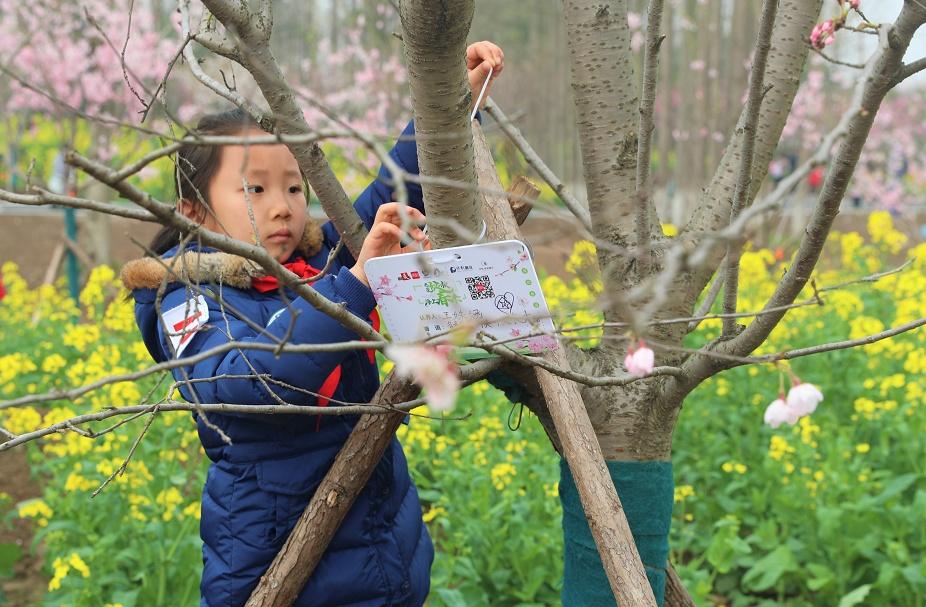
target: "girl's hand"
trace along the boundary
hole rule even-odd
[[[482,41],[467,46],[466,59],[469,81],[472,93],[472,103],[475,104],[490,69],[492,69],[492,76],[482,101],[483,107],[490,93],[491,88],[496,78],[500,75],[504,68],[504,54],[499,46],[489,41]]]
[[[369,286],[363,267],[364,263],[369,259],[384,256],[410,252],[432,248],[427,237],[419,226],[425,222],[425,216],[419,211],[411,207],[404,207],[397,203],[387,203],[380,206],[375,216],[373,225],[364,241],[356,263],[350,270],[360,281]],[[403,214],[411,224],[411,231],[406,234],[401,228]],[[408,242],[408,246],[403,246],[403,242]]]

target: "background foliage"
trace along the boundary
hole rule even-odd
[[[775,430],[762,425],[762,411],[777,394],[778,374],[771,365],[737,368],[707,382],[686,400],[675,442],[676,499],[671,540],[673,562],[700,605],[922,605],[926,596],[926,535],[921,524],[926,505],[924,476],[926,411],[920,378],[926,370],[926,332],[919,330],[868,346],[795,360],[791,370],[823,389],[826,399],[813,416]],[[29,518],[35,531],[31,550],[42,548],[48,590],[43,605],[195,605],[201,561],[198,533],[199,500],[206,464],[189,413],[160,413],[135,451],[126,470],[93,499],[91,493],[121,465],[145,422],[136,419],[94,441],[71,432],[26,446],[32,472],[43,488],[42,498],[15,504],[0,498],[4,519]],[[438,554],[432,573],[431,605],[558,605],[561,570],[560,506],[557,498],[558,460],[536,419],[506,402],[503,396],[483,382],[465,391],[454,414],[465,419],[436,421],[416,417],[400,431]],[[0,397],[6,399],[55,387],[82,386],[107,375],[141,368],[151,363],[134,327],[131,306],[108,267],[96,267],[77,304],[66,297],[62,285],[29,290],[10,263],[2,268],[10,295],[0,304]],[[910,247],[885,212],[870,216],[867,233],[836,234],[815,279],[821,287],[875,272],[910,256],[912,265],[873,284],[856,284],[824,295],[825,305],[794,309],[761,351],[767,352],[862,336],[926,315],[926,244]],[[1,411],[0,424],[15,432],[27,431],[81,412],[134,403],[152,390],[164,394],[170,379],[118,383],[74,401]],[[600,288],[589,262],[594,249],[580,242],[569,262],[570,278],[546,276],[543,288],[562,328],[596,321],[592,306]],[[781,251],[757,249],[743,255],[744,310],[762,300],[788,261]],[[691,343],[716,335],[720,321],[704,321]]]

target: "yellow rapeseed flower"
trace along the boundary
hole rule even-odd
[[[429,523],[439,516],[447,514],[447,510],[440,506],[434,506],[432,505],[427,512],[423,514],[422,518],[425,523]]]
[[[59,557],[54,560],[52,565],[54,572],[53,576],[48,585],[48,590],[53,591],[59,589],[61,586],[61,580],[65,578],[70,570],[69,565]]]
[[[676,503],[684,501],[686,498],[694,496],[695,494],[693,486],[689,485],[681,485],[675,487],[674,494],[674,500]]]
[[[43,361],[41,367],[43,372],[51,374],[56,373],[68,364],[65,358],[56,352],[46,357]]]
[[[85,578],[90,577],[90,569],[86,564],[76,552],[72,552],[68,559],[68,563],[74,570],[79,572]]]
[[[7,409],[0,418],[4,427],[15,434],[20,434],[33,431],[41,427],[42,420],[41,415],[35,408],[28,406],[27,407]]]
[[[504,490],[511,482],[516,474],[516,468],[511,464],[506,462],[497,464],[491,469],[490,474],[493,485],[498,491]]]
[[[49,520],[53,515],[53,510],[41,499],[34,499],[21,504],[18,509],[18,513],[21,518],[30,518],[35,519],[38,525],[42,527],[47,526]]]
[[[183,498],[179,491],[174,486],[160,492],[155,499],[155,503],[163,508],[162,519],[168,521],[173,518],[176,507],[182,503]]]
[[[72,347],[76,350],[81,353],[85,352],[90,345],[95,344],[100,340],[101,332],[99,325],[87,324],[75,324],[67,327],[62,338],[62,343],[67,346]]]
[[[856,451],[861,454],[869,453],[870,449],[870,444],[866,443],[861,443],[856,445]]]

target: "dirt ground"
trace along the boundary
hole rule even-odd
[[[15,543],[22,549],[23,555],[15,565],[12,578],[0,579],[1,596],[0,604],[16,607],[36,604],[43,594],[48,582],[41,569],[42,565],[41,554],[31,554],[31,544],[33,535],[32,522],[15,518],[8,524],[0,523],[0,544]],[[10,495],[12,506],[23,500],[41,496],[40,487],[31,479],[24,449],[18,448],[0,454],[0,491]],[[0,511],[0,519],[6,513]]]

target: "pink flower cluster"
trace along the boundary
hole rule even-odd
[[[104,114],[118,118],[133,117],[143,107],[131,87],[144,96],[143,90],[161,78],[175,50],[176,41],[164,37],[158,30],[155,14],[143,6],[135,6],[131,12],[129,0],[89,0],[77,3],[36,0],[25,9],[23,4],[12,0],[0,0],[0,53],[5,57],[15,57],[14,69],[36,87],[72,107],[94,114]],[[29,110],[52,112],[61,108],[48,98],[14,81],[10,85],[10,92],[5,107],[7,111]],[[126,66],[124,70],[120,50],[124,43]],[[104,32],[109,42],[104,41],[97,28]],[[95,25],[89,21],[87,15],[92,16]]]
[[[858,11],[860,4],[860,0],[837,0],[842,10],[840,15],[833,19],[828,19],[815,25],[810,35],[810,43],[814,49],[822,49],[835,41],[835,32],[839,29],[844,26],[850,9]]]
[[[814,385],[807,383],[803,383],[794,376],[792,386],[786,397],[782,390],[779,394],[779,398],[773,401],[767,408],[764,415],[764,422],[773,428],[778,428],[783,422],[793,426],[801,417],[809,415],[815,411],[818,405],[823,399],[822,392]]]
[[[395,370],[398,375],[411,379],[425,390],[429,407],[434,411],[449,411],[454,407],[460,387],[457,363],[449,357],[453,347],[449,345],[430,346],[426,345],[392,345],[385,348],[384,352],[395,364]]]
[[[648,348],[642,339],[635,345],[631,344],[628,348],[628,351],[624,361],[624,365],[629,373],[637,377],[643,377],[652,373],[654,366],[654,353],[652,349]]]
[[[813,47],[817,49],[822,49],[835,41],[835,37],[836,25],[834,19],[828,19],[814,26],[810,36],[810,42]]]

